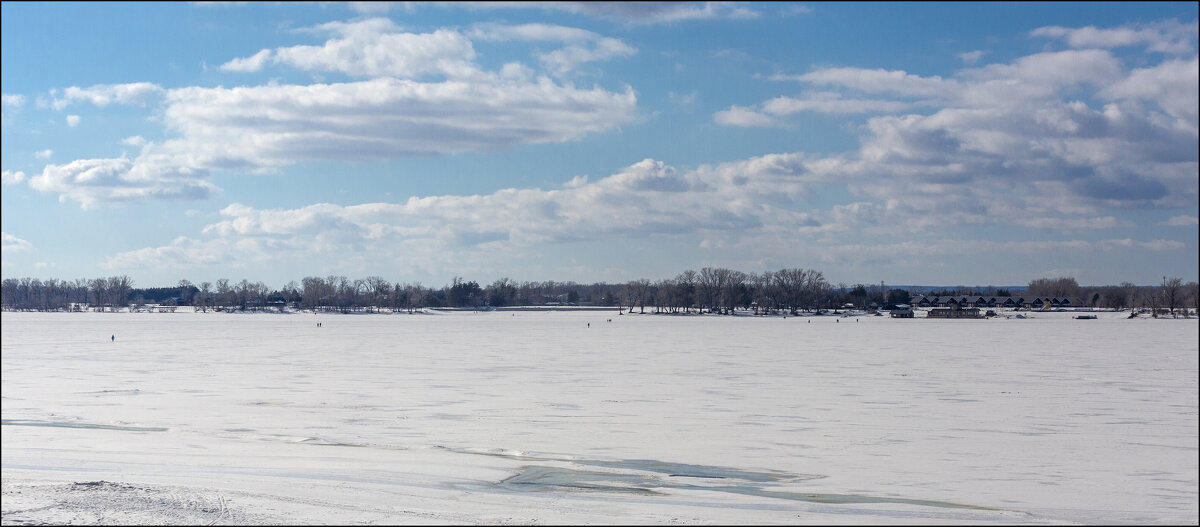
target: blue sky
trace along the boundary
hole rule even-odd
[[[458,275],[487,284],[498,278],[590,282],[669,278],[687,269],[722,266],[753,273],[793,266],[822,270],[833,283],[1020,285],[1041,277],[1073,276],[1082,284],[1158,283],[1162,276],[1198,279],[1197,3],[519,3],[123,3],[7,3],[2,4],[2,276],[70,279],[127,274],[141,287],[242,277],[277,287],[309,275],[369,276],[439,287]]]

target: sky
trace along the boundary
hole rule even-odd
[[[1068,276],[1085,285],[1161,283],[1163,276],[1198,279],[1198,3],[1176,3],[240,3],[2,3],[1,24],[2,276],[70,279],[129,275],[137,288],[244,278],[276,288],[307,276],[377,277],[437,287],[459,276],[485,285],[497,279],[617,283],[715,266],[757,272],[797,267],[822,271],[830,282],[950,285],[1023,285],[1036,278]]]

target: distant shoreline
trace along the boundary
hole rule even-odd
[[[362,310],[344,311],[336,309],[326,311],[322,310],[273,309],[241,310],[216,310],[200,311],[191,306],[168,306],[169,312],[155,309],[162,306],[148,306],[147,309],[121,308],[115,311],[97,311],[87,310],[71,311],[3,310],[4,313],[88,313],[159,314],[205,314],[286,315],[426,315],[436,314],[504,312],[510,313],[583,312],[610,313],[649,316],[706,316],[748,318],[801,318],[816,317],[893,318],[887,310],[880,311],[878,315],[864,310],[824,310],[809,312],[790,313],[776,312],[771,313],[742,310],[724,314],[708,312],[672,312],[647,310],[643,312],[622,307],[604,306],[516,306],[476,308],[425,307],[412,310]],[[993,318],[1035,318],[1041,314],[1090,313],[1129,313],[1131,309],[1114,309],[1085,307],[1042,309],[994,308],[995,316],[961,317],[965,320]],[[1186,315],[1182,310],[1174,316],[1164,313],[1154,317],[1147,311],[1137,310],[1137,315],[1122,318],[1178,318],[1183,319],[1197,317],[1196,312],[1189,310]],[[929,308],[914,308],[915,319],[950,320],[950,318],[928,316]]]

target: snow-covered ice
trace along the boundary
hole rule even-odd
[[[1099,320],[1073,320],[1074,313],[1035,313],[1028,319],[949,320],[821,317],[622,316],[612,312],[470,312],[412,315],[13,313],[2,314],[3,523],[452,523],[740,523],[1196,523],[1198,516],[1198,320],[1126,319],[1124,313],[1099,313]]]

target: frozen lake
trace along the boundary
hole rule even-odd
[[[1099,313],[1099,320],[1072,320],[1073,313],[1036,313],[1032,319],[949,320],[811,317],[628,316],[609,312],[438,313],[422,315],[2,313],[3,523],[613,523],[1195,523],[1198,516],[1198,322],[1191,320],[1124,319],[1125,313]]]

